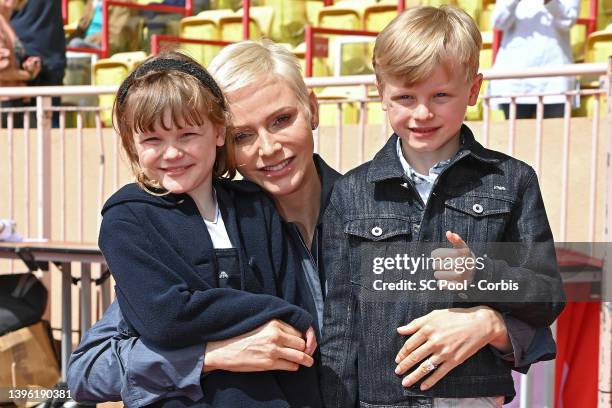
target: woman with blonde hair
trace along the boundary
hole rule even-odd
[[[333,185],[340,175],[315,154],[312,131],[318,126],[318,106],[316,97],[304,84],[297,59],[282,46],[265,40],[240,42],[224,48],[208,67],[227,98],[232,117],[232,134],[237,169],[244,177],[261,187],[272,199],[285,223],[285,239],[301,254],[302,280],[297,285],[304,297],[307,310],[314,314],[318,338],[322,325],[326,278],[319,264],[321,245],[321,218],[326,208]],[[141,339],[122,339],[117,334],[117,323],[121,318],[118,308],[113,304],[98,323],[88,333],[71,359],[68,381],[75,398],[82,401],[105,401],[122,399],[126,406],[163,405],[178,396],[182,405],[201,405],[202,387],[207,377],[200,374],[218,370],[241,372],[260,372],[272,370],[293,370],[309,362],[298,331],[291,327],[271,321],[252,331],[236,337],[178,349],[153,347]],[[503,347],[498,356],[519,369],[554,355],[554,344],[549,342],[550,333],[545,329],[536,330],[520,322],[491,310],[478,313],[472,308],[452,310],[438,310],[423,317],[424,325],[414,336],[423,340],[414,344],[415,350],[429,339],[436,338],[436,346],[457,354],[470,356],[493,341]],[[512,348],[515,354],[503,354]]]

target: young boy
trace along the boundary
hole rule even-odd
[[[324,221],[324,262],[328,279],[322,346],[322,386],[326,407],[426,407],[496,407],[515,396],[510,367],[485,347],[433,384],[407,381],[400,376],[415,362],[421,375],[444,369],[444,363],[458,357],[438,352],[430,345],[436,339],[414,339],[403,336],[415,332],[414,328],[400,326],[434,310],[468,302],[487,305],[536,326],[549,326],[563,309],[564,295],[555,259],[554,245],[535,172],[526,164],[501,153],[483,148],[463,121],[467,106],[476,103],[483,76],[477,72],[482,37],[473,20],[458,7],[413,7],[394,19],[377,37],[373,59],[379,92],[395,133],[371,161],[351,171],[336,183]],[[400,270],[398,248],[412,248],[418,244],[419,252],[406,251],[420,257],[422,248],[430,248],[432,259],[452,259],[454,264],[435,263],[406,275],[435,284],[417,293],[409,288],[400,293],[398,282],[375,281],[368,288],[368,266],[375,251],[399,262],[385,267]],[[497,259],[484,256],[490,242],[514,243],[499,252],[508,255]],[[440,292],[438,284],[452,282],[465,284],[461,290]],[[493,296],[484,294],[487,284],[507,282],[511,289],[496,288]],[[415,348],[410,343],[425,344],[409,355],[397,351]],[[386,290],[395,292],[391,295],[372,293]],[[383,272],[374,270],[374,275],[384,277]]]

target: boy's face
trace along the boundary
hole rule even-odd
[[[405,156],[424,154],[436,162],[450,158],[458,148],[458,133],[463,122],[467,107],[476,103],[482,80],[482,74],[477,75],[467,83],[461,67],[452,72],[439,65],[427,79],[407,86],[402,78],[392,77],[384,77],[378,87],[382,98],[382,108],[387,111],[392,128],[402,141],[402,145]]]

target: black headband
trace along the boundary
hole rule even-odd
[[[162,72],[172,70],[180,71],[190,75],[198,79],[217,99],[223,110],[226,110],[225,101],[222,92],[213,78],[204,68],[196,64],[189,62],[175,59],[161,58],[144,63],[131,73],[122,83],[117,94],[117,100],[119,104],[124,104],[129,89],[133,84],[136,79],[151,71],[158,71]]]

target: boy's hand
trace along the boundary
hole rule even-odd
[[[446,231],[446,239],[452,244],[453,248],[438,248],[431,252],[431,259],[440,259],[440,262],[434,262],[435,266],[440,268],[434,272],[434,277],[439,281],[453,281],[460,282],[467,281],[468,284],[471,283],[474,277],[474,258],[471,251],[460,235],[451,231]],[[445,286],[439,285],[442,290]]]

